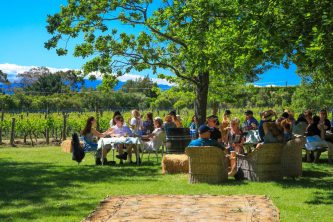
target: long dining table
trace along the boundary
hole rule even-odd
[[[125,145],[136,145],[137,147],[137,151],[136,156],[137,154],[136,162],[138,166],[139,164],[139,158],[138,158],[140,155],[140,149],[143,150],[144,143],[140,137],[127,137],[121,136],[123,137],[117,137],[103,138],[99,139],[98,144],[97,150],[102,149],[102,150],[105,149],[106,146],[111,145],[111,147],[113,151],[113,161],[114,159],[114,152],[116,145],[124,144]],[[102,159],[103,157],[103,151],[102,153]]]

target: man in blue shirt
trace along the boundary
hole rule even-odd
[[[222,145],[215,140],[210,139],[211,135],[211,128],[206,125],[201,125],[198,130],[199,132],[199,138],[195,140],[192,140],[188,146],[189,147],[207,146],[212,146],[221,148],[225,148]]]
[[[243,125],[246,129],[247,131],[251,130],[255,130],[258,129],[259,124],[257,120],[253,117],[253,112],[251,110],[247,110],[245,113],[246,117],[246,119],[243,124]]]

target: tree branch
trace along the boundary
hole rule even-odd
[[[183,42],[182,41],[171,36],[156,29],[150,25],[148,24],[147,11],[148,7],[144,10],[143,14],[145,23],[148,28],[154,33],[169,40],[174,42],[182,46],[186,49],[188,49],[187,45]]]

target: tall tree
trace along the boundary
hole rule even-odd
[[[143,77],[145,78],[138,78],[134,80],[128,80],[121,88],[124,92],[135,93],[142,93],[146,96],[152,98],[156,98],[159,92],[157,83],[155,83],[147,76]]]
[[[60,71],[56,73],[57,75],[61,76],[62,79],[65,83],[70,85],[71,90],[79,91],[82,86],[84,86],[84,77],[81,72],[82,71],[73,70],[70,70],[66,71]]]
[[[8,75],[1,70],[0,71],[0,83],[3,83],[8,84],[9,83],[8,76]]]
[[[195,88],[196,97],[195,102],[195,112],[201,123],[205,121],[206,113],[208,92],[210,81],[216,78],[244,76],[252,74],[256,75],[259,70],[267,65],[266,61],[279,62],[285,57],[284,53],[276,53],[276,48],[271,49],[265,46],[269,43],[263,41],[270,32],[261,30],[270,25],[268,18],[273,15],[265,12],[271,4],[247,0],[242,1],[226,0],[199,0],[195,1],[177,0],[134,0],[110,1],[106,0],[92,1],[68,0],[68,4],[62,7],[60,12],[48,17],[47,31],[54,36],[44,46],[49,49],[56,48],[58,55],[64,55],[68,53],[66,42],[71,38],[76,38],[82,33],[85,41],[75,46],[74,55],[84,57],[95,56],[83,66],[86,73],[99,70],[103,73],[116,73],[120,75],[134,69],[141,71],[145,69],[150,69],[161,77],[165,77],[164,73],[158,73],[159,68],[172,72],[178,79],[190,84]],[[130,25],[136,32],[127,31],[119,33],[117,29],[121,25]],[[262,27],[256,24],[265,24]],[[63,46],[60,40],[64,40]]]
[[[41,76],[33,83],[25,88],[26,92],[37,93],[41,93],[46,95],[50,95],[55,93],[59,93],[68,92],[69,90],[69,86],[65,84],[63,80],[61,75],[57,74],[52,74],[48,75]]]
[[[34,67],[29,70],[22,73],[20,73],[16,76],[20,79],[20,83],[24,88],[29,86],[34,83],[41,77],[51,75],[51,73],[49,69],[45,67]]]

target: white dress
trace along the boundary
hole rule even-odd
[[[158,150],[163,143],[165,139],[165,132],[161,129],[163,128],[157,128],[151,133],[154,135],[153,138],[152,137],[150,141],[144,143],[145,150],[150,151],[154,151]]]

